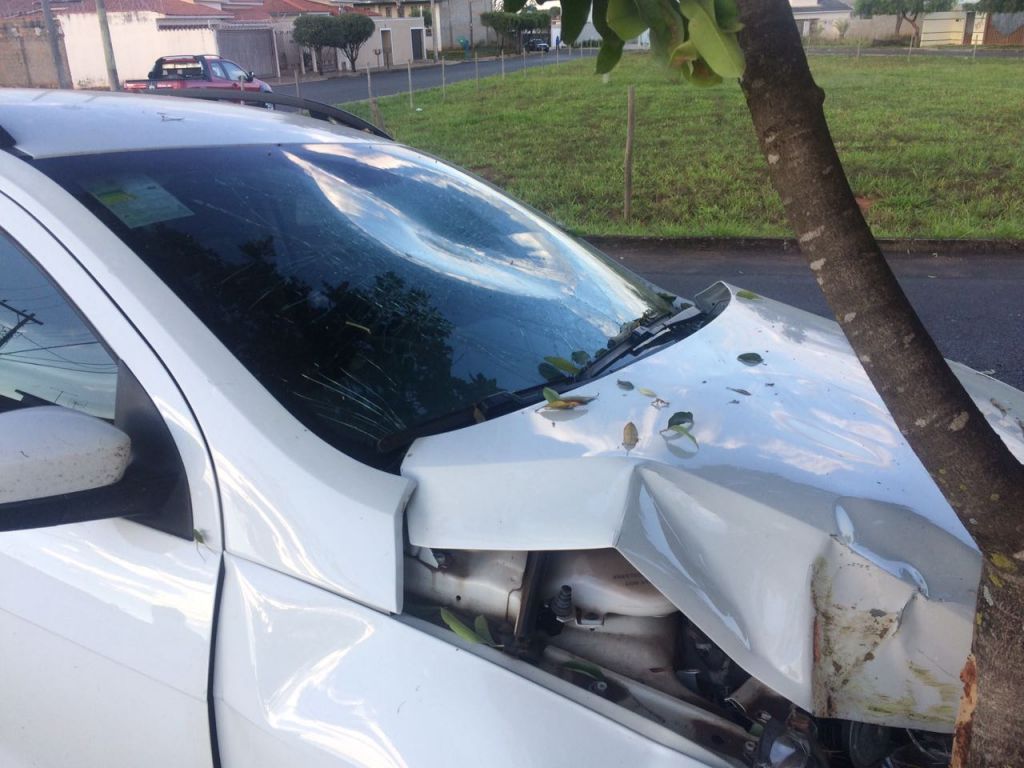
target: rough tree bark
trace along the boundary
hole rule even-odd
[[[957,766],[1024,766],[1024,719],[1020,711],[1024,693],[1024,469],[999,439],[950,370],[897,283],[855,201],[834,146],[823,112],[824,93],[813,82],[788,0],[739,0],[742,45],[747,65],[741,84],[771,177],[802,250],[844,332],[900,429],[984,554],[972,653],[961,675],[966,685],[955,737],[953,764]]]

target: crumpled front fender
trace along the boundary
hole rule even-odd
[[[973,542],[897,429],[835,323],[720,284],[698,298],[704,307],[717,306],[718,316],[697,333],[610,376],[582,385],[577,392],[597,399],[569,412],[533,407],[461,430],[416,441],[401,470],[418,484],[406,515],[412,545],[451,549],[528,550],[615,548],[744,669],[800,706],[818,715],[942,731],[952,729],[959,694],[958,673],[969,648],[981,560]],[[955,364],[953,368],[1011,449],[1024,457],[1024,443],[1012,421],[1024,413],[1023,393]],[[673,412],[692,412],[694,441],[666,429]],[[763,362],[750,366],[748,353],[756,353]]]

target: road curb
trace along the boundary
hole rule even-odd
[[[682,237],[608,236],[583,234],[579,236],[601,250],[648,252],[652,251],[717,252],[747,253],[754,252],[790,252],[795,256],[800,254],[796,241],[790,238],[704,238]],[[962,256],[975,255],[1024,257],[1024,240],[964,239],[879,239],[879,243],[886,255],[958,255]]]

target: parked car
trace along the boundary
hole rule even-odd
[[[947,751],[960,689],[956,674],[968,652],[980,562],[975,545],[903,439],[834,323],[720,282],[690,300],[665,294],[472,175],[383,138],[298,116],[160,96],[1,90],[0,105],[0,762],[7,768],[34,766],[204,768],[480,765],[825,766],[833,754],[860,767]],[[1024,394],[956,363],[952,367],[1010,448],[1024,458]]]
[[[549,51],[550,47],[549,43],[542,38],[535,37],[528,39],[525,43],[525,47],[527,51],[539,52],[545,52]]]
[[[201,55],[179,55],[159,57],[145,80],[127,80],[124,84],[125,91],[154,90],[171,90],[192,88],[217,89],[226,89],[272,93],[271,86],[234,62],[216,55],[205,54]]]

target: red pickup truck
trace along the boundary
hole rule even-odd
[[[251,71],[247,71],[234,62],[215,55],[175,55],[161,57],[157,59],[146,80],[129,80],[124,83],[124,90],[129,91],[194,88],[218,88],[271,93],[272,89],[268,84],[256,78]]]

